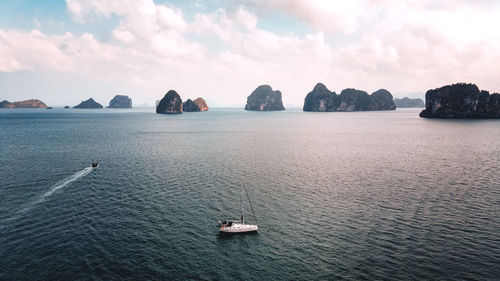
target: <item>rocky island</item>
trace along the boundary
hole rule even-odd
[[[330,91],[324,84],[318,83],[306,97],[304,102],[303,111],[325,112],[342,111],[365,111],[388,110],[395,110],[396,106],[394,104],[392,95],[389,91],[382,89],[376,91],[370,95],[364,91],[351,88],[344,89],[339,96],[334,92]]]
[[[199,97],[195,99],[194,102],[200,109],[200,111],[207,111],[209,110],[209,106],[208,108],[206,101],[203,98]]]
[[[197,112],[201,111],[197,104],[196,104],[190,99],[189,99],[183,103],[183,112]]]
[[[282,100],[282,96],[281,92],[277,90],[275,91],[272,90],[271,86],[267,85],[261,85],[254,90],[247,98],[247,102],[244,110],[261,111],[274,111],[285,110]]]
[[[189,99],[185,102],[183,104],[183,112],[194,112],[207,111],[208,109],[208,107],[204,99],[200,97],[194,100]]]
[[[183,105],[182,100],[178,93],[177,92],[173,90],[169,90],[162,99],[161,99],[156,108],[156,113],[167,114],[179,114],[183,112]]]
[[[387,90],[385,89],[379,89],[371,94],[370,97],[370,105],[368,110],[376,111],[385,110],[394,110],[396,109],[396,105],[394,103],[392,94]]]
[[[29,99],[29,100],[10,102],[5,100],[1,102],[0,103],[0,108],[47,108],[48,106],[43,102],[37,99]]]
[[[12,103],[7,101],[8,100],[3,100],[5,101],[0,102],[0,108],[11,108],[13,107]]]
[[[419,98],[411,98],[405,97],[401,99],[400,98],[396,98],[395,97],[394,102],[397,108],[421,108],[425,107],[425,104],[423,100]]]
[[[115,95],[115,96],[109,103],[108,109],[109,108],[132,108],[132,99],[125,95]]]
[[[458,83],[427,91],[426,96],[425,109],[420,113],[420,117],[433,118],[500,118],[500,94],[496,93],[490,95],[488,91],[481,90],[474,84]]]
[[[84,109],[88,109],[103,108],[103,106],[92,99],[94,98],[89,98],[88,100],[82,101],[79,105],[72,107],[75,108]]]

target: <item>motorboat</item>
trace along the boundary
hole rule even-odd
[[[92,168],[96,168],[100,165],[99,164],[96,160],[96,162],[93,162],[91,165]]]
[[[244,212],[243,195],[244,197],[243,189],[245,192],[248,200],[254,217],[256,223],[257,223],[257,219],[254,211],[244,183],[243,183],[242,187],[241,200],[241,216],[239,220],[219,220],[216,227],[219,227],[219,234],[229,234],[248,233],[257,232],[259,226],[256,224],[250,224],[245,221],[244,216]]]

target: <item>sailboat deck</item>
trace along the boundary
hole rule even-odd
[[[258,225],[247,224],[239,222],[233,222],[231,226],[227,226],[223,225],[220,227],[219,232],[228,233],[239,233],[257,231],[258,229]]]

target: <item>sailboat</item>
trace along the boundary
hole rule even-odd
[[[254,211],[247,191],[243,181],[241,196],[241,215],[240,220],[223,220],[225,221],[220,220],[217,225],[219,228],[219,234],[233,234],[242,233],[257,232],[258,228],[258,224],[249,224],[244,220],[244,208],[243,199],[244,195],[243,191],[245,191],[248,200],[250,204],[251,209],[255,219],[255,222],[257,223],[257,219]]]

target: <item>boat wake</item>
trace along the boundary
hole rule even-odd
[[[48,191],[41,196],[38,200],[33,203],[33,205],[39,203],[59,189],[60,189],[81,178],[89,174],[93,169],[92,167],[88,167],[66,178],[52,186],[49,191]]]
[[[87,175],[92,172],[93,168],[91,167],[87,167],[84,169],[79,171],[72,175],[67,177],[50,187],[50,189],[42,195],[35,201],[29,204],[25,207],[19,211],[18,211],[16,215],[12,217],[5,220],[6,221],[10,221],[15,219],[32,209],[32,208],[46,200],[46,198],[50,196],[55,192],[60,189],[65,187],[75,181]]]

